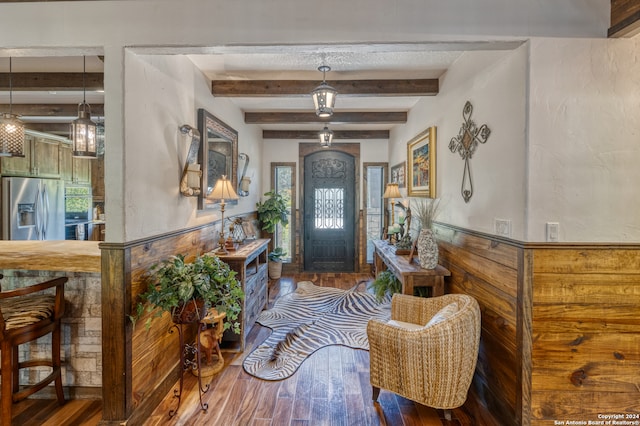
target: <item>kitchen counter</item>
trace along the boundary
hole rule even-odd
[[[85,241],[65,240],[63,241],[0,241],[0,269],[13,269],[59,271],[74,272],[101,272],[101,252],[98,247],[99,241]]]

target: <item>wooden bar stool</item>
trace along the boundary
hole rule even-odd
[[[58,401],[60,405],[65,403],[62,385],[61,368],[61,339],[60,320],[64,312],[64,285],[69,279],[65,277],[61,277],[38,284],[23,288],[0,292],[0,326],[1,376],[2,380],[0,398],[1,426],[10,426],[12,421],[12,405],[38,391],[55,381],[55,387]],[[19,345],[35,340],[52,332],[52,354],[50,360],[27,360],[19,363],[18,352]],[[47,377],[35,384],[24,386],[20,391],[19,376],[20,369],[36,367],[45,366],[52,368],[52,372]],[[55,287],[55,295],[43,291]]]

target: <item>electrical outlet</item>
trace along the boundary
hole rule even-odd
[[[546,225],[546,241],[549,242],[558,242],[559,240],[559,223],[555,222],[547,222]]]
[[[511,235],[511,221],[507,219],[496,219],[498,218],[494,219],[494,223],[495,233],[500,236],[506,237],[510,237]]]

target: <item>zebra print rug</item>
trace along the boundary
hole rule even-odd
[[[374,318],[388,321],[390,317],[390,297],[378,303],[374,295],[357,289],[358,285],[348,290],[316,286],[310,282],[299,282],[296,290],[278,299],[273,308],[262,312],[255,322],[272,329],[272,333],[267,339],[245,358],[243,365],[245,371],[249,374],[265,380],[280,380],[292,376],[306,358],[320,348],[330,345],[342,345],[358,349],[369,350],[366,328],[368,320]]]

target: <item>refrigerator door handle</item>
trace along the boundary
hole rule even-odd
[[[47,184],[43,184],[42,195],[43,202],[42,217],[42,240],[46,240],[46,235],[48,228],[49,214],[50,210],[49,197],[47,188]]]

